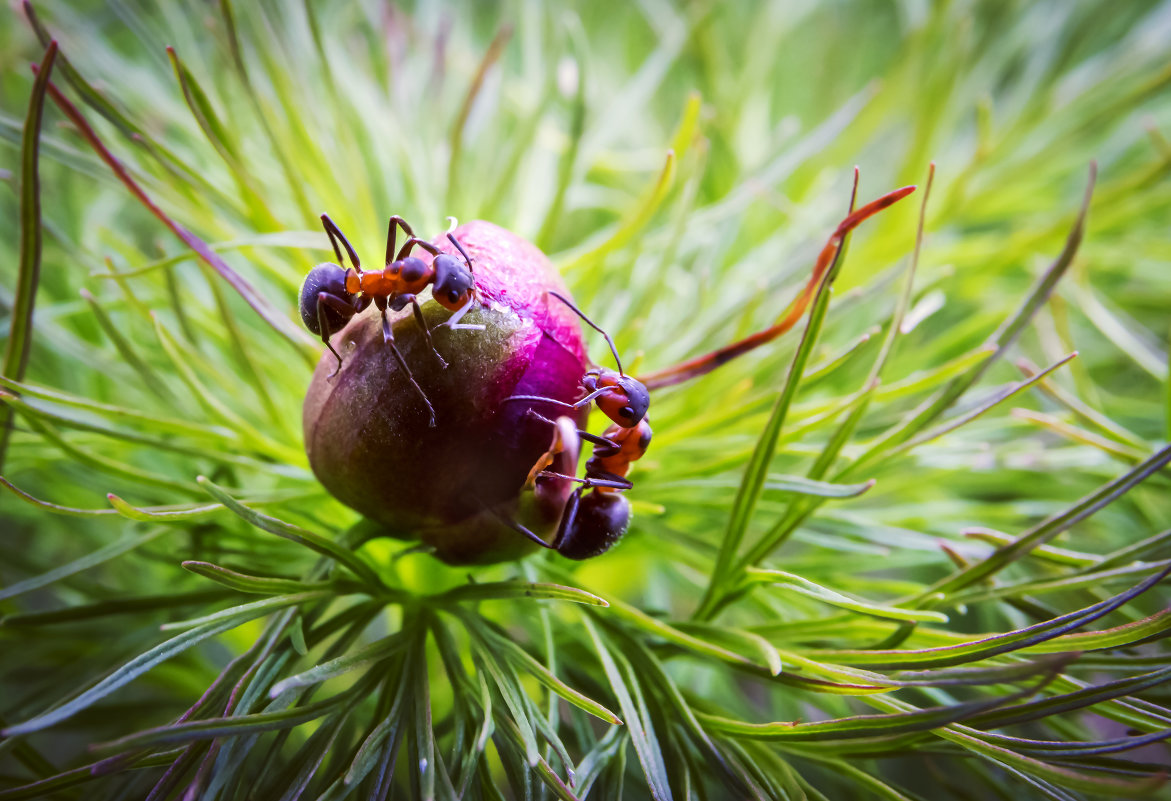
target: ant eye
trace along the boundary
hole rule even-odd
[[[629,406],[625,406],[618,411],[620,415],[625,418],[634,418],[634,410]]]
[[[450,302],[454,303],[458,301],[460,297],[460,294],[457,290],[453,289],[448,291],[448,298]]]

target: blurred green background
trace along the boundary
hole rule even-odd
[[[551,771],[567,780],[561,744],[591,797],[777,797],[1062,798],[1160,792],[1140,783],[1167,766],[1166,747],[1092,758],[988,739],[1022,759],[963,742],[950,721],[863,745],[766,742],[705,719],[692,728],[682,710],[756,723],[908,711],[756,674],[660,629],[660,624],[759,664],[760,649],[782,649],[783,672],[838,683],[863,658],[826,652],[935,647],[1014,630],[1103,601],[1165,567],[1171,500],[1159,455],[1171,436],[1168,366],[1171,253],[1171,4],[1151,2],[509,3],[116,3],[34,2],[40,23],[61,45],[53,78],[167,215],[204,239],[281,322],[273,328],[131,196],[52,102],[46,104],[39,163],[45,240],[27,373],[1,383],[15,425],[0,474],[31,498],[0,494],[0,714],[8,724],[34,718],[163,640],[157,625],[255,600],[179,567],[188,558],[259,576],[305,580],[319,556],[226,512],[195,478],[203,475],[261,511],[340,542],[357,517],[319,489],[301,451],[300,402],[321,346],[299,329],[295,295],[306,270],[329,252],[316,215],[328,211],[364,254],[379,254],[389,213],[438,233],[449,216],[489,219],[537,242],[559,266],[581,307],[612,334],[632,373],[652,372],[769,325],[802,286],[818,251],[848,208],[853,165],[860,167],[860,203],[910,182],[921,190],[857,231],[772,456],[762,435],[797,352],[800,330],[695,382],[654,394],[655,445],[632,474],[635,526],[619,549],[580,566],[546,556],[475,571],[475,581],[552,580],[611,598],[610,612],[512,599],[410,626],[417,609],[392,603],[313,638],[314,624],[348,609],[342,597],[273,630],[273,618],[252,620],[180,654],[58,725],[0,742],[0,797],[36,797],[43,789],[11,790],[87,763],[86,746],[173,721],[260,635],[279,639],[255,691],[324,660],[402,631],[413,647],[374,666],[387,677],[368,698],[216,760],[207,740],[152,743],[146,769],[120,771],[59,797],[146,797],[179,747],[203,749],[167,793],[228,797],[246,785],[279,799],[320,752],[303,797],[340,797],[339,777],[401,688],[430,675],[429,720],[402,740],[416,758],[429,730],[457,790],[516,798],[562,791],[532,763],[525,725]],[[0,329],[9,332],[19,269],[21,137],[41,42],[19,6],[0,13]],[[1137,624],[1133,635],[1047,647],[1057,653],[1103,648],[1063,668],[1046,695],[1163,668],[1166,588],[1156,587],[1090,628]],[[924,590],[1116,478],[1139,468],[1152,478],[996,576],[925,602]],[[1171,727],[1158,683],[1123,701],[1071,707],[1005,732],[1037,741],[1087,741]],[[962,418],[1023,377],[1019,361],[1047,367],[1076,349],[1078,356],[1047,379],[941,438],[901,451],[889,436],[925,402],[978,377],[922,430]],[[1099,173],[1082,245],[1055,291],[1006,353],[982,350],[1064,246],[1094,160]],[[466,584],[467,573],[377,539],[358,551],[388,586],[414,597]],[[507,636],[629,724],[612,730],[549,703],[549,693],[476,627]],[[436,649],[445,628],[496,704],[493,744],[473,747],[478,707]],[[894,701],[927,709],[1007,696],[1020,681],[986,673],[976,687],[899,688]],[[853,612],[821,591],[743,585],[729,566],[762,541],[756,563],[873,605]],[[403,757],[393,782],[400,797],[445,793],[444,781]],[[925,173],[936,162],[919,266],[902,309]],[[885,608],[940,610],[947,620],[906,627]],[[975,671],[1028,664],[1029,650],[972,662]],[[745,486],[754,469],[765,478],[757,499]],[[311,632],[306,656],[287,627]],[[607,670],[606,647],[632,661]],[[900,679],[897,658],[875,672]]]

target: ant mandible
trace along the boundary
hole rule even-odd
[[[300,293],[300,311],[303,322],[311,332],[318,335],[337,359],[337,367],[331,375],[336,375],[342,365],[342,358],[330,342],[331,335],[343,328],[350,319],[373,303],[380,311],[383,336],[403,373],[427,406],[431,427],[435,426],[434,409],[406,363],[395,341],[386,310],[399,311],[410,304],[429,348],[443,367],[448,366],[435,348],[416,295],[431,284],[435,301],[455,314],[443,323],[454,330],[469,329],[483,330],[483,326],[458,323],[475,301],[475,286],[470,257],[453,233],[455,220],[446,235],[465,261],[443,252],[431,243],[416,237],[410,226],[398,215],[390,216],[384,269],[362,270],[360,260],[349,241],[327,214],[321,214],[321,220],[337,259],[337,263],[326,262],[315,266],[306,277]],[[409,254],[417,246],[434,256],[430,264]],[[396,255],[397,231],[400,226],[408,239]],[[343,247],[352,266],[344,268]]]

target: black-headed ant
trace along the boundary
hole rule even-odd
[[[319,335],[338,362],[334,375],[341,369],[342,359],[330,342],[330,337],[345,326],[350,319],[373,303],[379,309],[384,341],[389,345],[400,368],[429,409],[431,427],[435,426],[434,410],[425,393],[415,380],[395,342],[387,310],[399,311],[409,304],[432,352],[443,367],[447,364],[435,348],[416,296],[430,284],[435,301],[455,314],[442,324],[455,329],[480,329],[484,326],[458,323],[475,301],[475,287],[470,256],[453,234],[454,223],[446,235],[464,259],[462,264],[458,258],[415,236],[410,226],[399,215],[392,216],[389,221],[384,269],[362,270],[360,260],[347,238],[326,214],[321,214],[321,220],[337,258],[337,263],[326,262],[315,266],[306,277],[300,293],[300,311],[303,322],[312,333]],[[430,264],[409,254],[417,246],[434,256]],[[408,239],[396,253],[397,231],[400,226]],[[344,267],[343,246],[351,266]]]
[[[652,431],[646,416],[649,406],[649,393],[641,382],[625,374],[612,338],[560,293],[549,291],[551,295],[566,305],[605,338],[617,363],[618,371],[595,366],[581,378],[585,396],[572,404],[541,396],[515,395],[505,400],[547,403],[573,412],[594,401],[613,423],[600,437],[577,428],[570,417],[562,416],[553,421],[529,409],[529,416],[550,424],[554,427],[552,446],[537,460],[528,477],[526,488],[535,489],[542,480],[568,480],[580,484],[566,502],[557,531],[551,545],[515,521],[508,522],[517,530],[542,546],[556,550],[565,557],[580,560],[600,555],[621,539],[629,524],[630,504],[620,493],[634,486],[626,477],[632,463],[644,455],[651,441]],[[584,479],[546,470],[558,453],[569,450],[576,454],[582,440],[594,443],[593,454],[587,462]]]

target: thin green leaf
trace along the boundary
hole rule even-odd
[[[430,596],[430,601],[438,603],[473,602],[479,601],[517,599],[562,600],[596,606],[605,607],[609,605],[604,599],[580,589],[564,585],[511,580],[498,582],[466,584],[436,595]]]
[[[135,535],[130,534],[91,553],[39,575],[15,583],[0,589],[0,602],[46,586],[111,560],[152,541],[168,531],[160,527]]]
[[[387,589],[372,568],[355,553],[330,540],[315,533],[260,513],[242,504],[206,477],[201,476],[196,480],[209,494],[231,511],[255,527],[305,546],[320,554],[331,558],[348,569],[360,580],[371,587],[383,590]]]
[[[249,620],[268,614],[271,610],[263,609],[250,614],[246,613],[229,619],[205,623],[182,633],[142,653],[72,699],[44,713],[4,729],[1,733],[6,738],[41,730],[69,718],[129,683],[152,668],[202,641],[241,625]]]
[[[307,671],[291,676],[276,683],[269,691],[270,697],[275,698],[287,691],[317,684],[353,671],[368,668],[394,656],[409,644],[401,634],[385,638],[353,652],[322,663]]]
[[[642,718],[615,658],[587,614],[582,616],[582,621],[591,639],[608,681],[618,700],[630,738],[643,769],[653,798],[657,801],[670,801],[672,794],[663,759],[662,750],[648,721]]]
[[[209,624],[240,619],[249,620],[282,609],[333,596],[336,594],[332,587],[276,596],[236,606],[197,618],[163,624],[160,628],[164,630],[181,630],[201,627]]]
[[[40,275],[42,244],[42,222],[39,173],[39,148],[45,96],[58,50],[56,41],[49,41],[35,78],[23,130],[21,148],[20,246],[18,274],[1,374],[19,381],[23,379],[31,348],[34,304]],[[12,428],[12,411],[6,408],[0,408],[0,470],[2,470],[7,447]]]
[[[810,723],[788,722],[766,723],[750,723],[697,712],[700,722],[714,731],[735,738],[770,740],[774,741],[813,742],[885,736],[932,730],[967,719],[1032,693],[1035,689],[983,700],[881,715],[862,715]]]
[[[79,293],[89,306],[96,321],[117,350],[123,361],[137,373],[143,383],[152,393],[166,404],[172,406],[176,404],[176,397],[156,370],[146,363],[110,318],[103,307],[89,290],[82,288]]]
[[[103,601],[57,609],[9,614],[0,618],[0,626],[13,627],[28,627],[76,622],[117,615],[150,612],[173,608],[222,601],[232,595],[226,590],[213,589],[191,592],[121,598],[115,600]]]
[[[86,509],[61,506],[37,498],[17,487],[5,477],[0,476],[0,485],[6,488],[23,501],[37,508],[56,514],[79,517],[95,517],[118,515],[116,510],[107,508],[99,509]]]
[[[926,622],[947,622],[949,618],[946,614],[925,610],[905,609],[861,600],[847,596],[808,580],[800,576],[782,571],[756,568],[749,568],[748,573],[749,580],[779,586],[833,606],[886,619]]]
[[[845,663],[890,668],[913,668],[940,667],[961,664],[1019,650],[1051,640],[1097,619],[1122,606],[1156,585],[1171,572],[1171,568],[1166,568],[1159,573],[1107,600],[1035,625],[1009,632],[956,645],[912,650],[811,650],[812,655]]]
[[[203,576],[232,589],[242,592],[266,595],[277,595],[299,593],[340,588],[335,582],[309,582],[287,579],[255,576],[234,571],[224,567],[203,561],[188,560],[181,563],[183,568],[195,574]]]
[[[567,701],[588,713],[610,724],[622,725],[622,721],[612,712],[601,704],[567,685],[547,668],[516,644],[487,627],[476,627],[473,631],[486,642],[490,642],[494,650],[500,655],[534,677],[542,684]]]
[[[327,715],[348,703],[355,702],[371,685],[371,681],[364,679],[345,691],[324,700],[277,711],[183,722],[141,731],[95,746],[102,751],[116,752],[167,744],[177,744],[210,739],[250,736],[265,732],[292,728]]]

